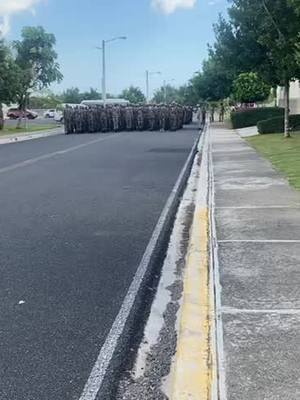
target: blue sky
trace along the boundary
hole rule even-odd
[[[226,0],[78,0],[14,0],[20,6],[11,11],[11,0],[0,0],[0,13],[3,17],[8,32],[6,36],[10,40],[18,38],[23,25],[43,25],[46,30],[55,34],[57,41],[57,50],[64,79],[60,85],[54,85],[53,89],[59,92],[68,87],[77,86],[82,90],[87,90],[91,87],[101,88],[101,53],[94,48],[101,45],[101,40],[121,35],[127,35],[127,41],[113,42],[107,46],[107,86],[110,93],[117,94],[124,88],[132,84],[145,90],[145,70],[161,71],[163,75],[151,77],[151,90],[161,86],[163,79],[169,80],[174,79],[172,83],[178,86],[186,82],[200,67],[202,60],[207,56],[207,43],[213,41],[212,25],[217,19],[220,12],[225,13],[227,5]]]

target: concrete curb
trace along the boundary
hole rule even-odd
[[[55,128],[47,130],[37,131],[33,133],[29,134],[24,134],[17,136],[12,135],[1,137],[0,138],[0,145],[5,144],[21,142],[35,139],[47,137],[56,135],[63,134],[63,129],[64,128],[60,127],[59,128]]]
[[[154,276],[160,274],[160,267],[164,259],[170,233],[181,198],[183,192],[186,186],[197,151],[199,141],[199,137],[195,143],[175,185],[169,197],[155,228],[146,250],[140,263],[133,281],[124,300],[118,315],[115,320],[88,379],[79,400],[114,399],[115,384],[118,382],[119,374],[127,358],[128,350],[135,341],[135,336],[139,331],[144,322],[142,315],[146,315],[145,310],[145,299],[148,298],[148,304],[152,302],[149,296],[149,289]]]
[[[180,323],[174,366],[172,373],[172,391],[171,400],[200,400],[217,399],[217,371],[215,337],[215,313],[214,286],[210,269],[210,219],[209,196],[209,153],[208,132],[206,128],[199,149],[202,153],[195,212],[185,270],[183,302],[181,310]]]

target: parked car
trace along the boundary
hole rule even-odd
[[[63,123],[64,122],[64,118],[63,111],[61,110],[57,110],[59,109],[55,110],[54,116],[54,120],[59,123]]]
[[[54,118],[55,116],[55,109],[51,109],[47,110],[44,114],[44,117],[47,118]]]
[[[21,117],[23,118],[34,119],[38,117],[38,114],[32,111],[28,110],[23,111],[19,109],[15,108],[10,108],[7,112],[7,117],[10,119],[17,119]]]

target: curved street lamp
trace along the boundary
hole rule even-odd
[[[99,50],[102,50],[102,96],[103,104],[105,107],[106,103],[107,96],[106,89],[106,44],[114,41],[121,40],[125,40],[128,38],[125,36],[119,36],[107,40],[103,40],[102,43],[102,47],[95,47]]]

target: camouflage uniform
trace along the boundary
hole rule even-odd
[[[148,123],[149,129],[150,131],[154,131],[155,129],[155,111],[153,106],[150,106],[148,109]]]
[[[100,126],[101,132],[107,132],[108,130],[108,113],[106,108],[105,107],[101,107],[100,110],[100,122],[101,128]]]
[[[67,106],[64,111],[65,129],[66,134],[72,133],[101,132],[113,131],[118,132],[120,129],[130,131],[137,130],[141,131],[146,130],[154,131],[159,130],[170,130],[174,131],[183,127],[183,125],[192,122],[193,116],[193,108],[189,107],[184,107],[173,103],[170,105],[161,105],[117,106],[119,105],[105,107],[101,106],[93,106],[89,108],[82,106],[71,107]],[[204,120],[206,115],[205,105],[199,109],[199,118]]]
[[[175,105],[172,105],[170,108],[169,114],[170,116],[170,128],[168,128],[172,131],[176,131],[177,129],[177,110]]]
[[[125,120],[126,130],[128,131],[132,131],[133,129],[133,108],[131,106],[127,106],[125,109]]]
[[[88,131],[89,133],[93,133],[94,131],[94,113],[93,108],[89,108],[88,111]]]
[[[107,116],[107,122],[108,130],[109,132],[113,131],[113,116],[112,118],[113,112],[113,107],[111,106],[106,106],[105,108]]]
[[[114,132],[118,132],[120,129],[120,107],[118,106],[114,106],[112,110],[113,129]]]
[[[137,111],[137,130],[142,131],[144,130],[144,115],[145,117],[144,108],[141,106],[140,106]]]
[[[70,127],[71,122],[71,118],[70,111],[68,106],[67,105],[63,112],[64,126],[64,127],[65,134],[70,134],[71,132],[71,125]]]

